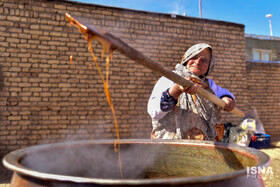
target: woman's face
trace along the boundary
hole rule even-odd
[[[192,72],[196,75],[199,76],[204,75],[207,71],[210,63],[211,57],[210,49],[206,48],[197,55],[192,58],[189,60],[188,61],[186,66],[188,70]]]

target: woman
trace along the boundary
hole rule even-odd
[[[185,53],[180,64],[176,64],[175,72],[181,76],[194,82],[194,86],[188,88],[184,88],[168,79],[164,77],[161,77],[156,84],[153,90],[148,103],[148,112],[152,119],[152,125],[153,127],[151,137],[157,139],[188,139],[211,140],[215,140],[217,135],[216,130],[216,125],[220,122],[221,114],[220,108],[206,99],[196,94],[199,86],[214,94],[218,97],[224,100],[226,104],[223,110],[230,111],[235,107],[234,95],[226,89],[219,86],[212,80],[205,77],[212,71],[214,64],[214,60],[212,54],[212,48],[210,45],[203,43],[199,43],[189,48]]]

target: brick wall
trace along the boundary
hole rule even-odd
[[[280,125],[279,127],[280,115],[280,96],[279,98],[280,89],[279,85],[280,79],[280,74],[279,76],[280,68],[280,63],[260,63],[246,62],[247,66],[248,84],[248,94],[249,102],[250,106],[255,107],[261,120],[265,127],[266,133],[271,134],[273,139],[279,139]]]
[[[244,27],[243,25],[219,21],[178,16],[174,18],[167,14],[161,14],[98,6],[60,1],[34,0],[0,0],[0,50],[1,54],[0,63],[0,84],[1,88],[0,99],[1,114],[0,137],[0,151],[4,153],[19,148],[31,145],[52,142],[79,139],[116,138],[112,116],[103,92],[103,87],[95,68],[90,68],[91,56],[87,49],[87,44],[82,35],[74,28],[70,28],[64,17],[66,12],[83,17],[98,28],[111,32],[155,61],[163,64],[171,70],[181,58],[187,48],[198,42],[206,42],[213,46],[216,59],[216,65],[215,70],[211,76],[218,84],[229,89],[235,94],[239,108],[246,111],[248,107],[247,80],[246,72]],[[151,130],[151,121],[146,111],[148,99],[154,85],[159,76],[115,51],[110,71],[110,87],[113,103],[115,107],[120,128],[121,138],[148,138]],[[241,120],[229,114],[224,114],[224,121],[238,122]],[[93,44],[96,54],[100,53],[100,46]],[[73,55],[73,64],[69,63],[69,55]]]

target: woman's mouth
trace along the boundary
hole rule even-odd
[[[191,68],[194,68],[199,69],[199,67],[197,66],[191,66]]]

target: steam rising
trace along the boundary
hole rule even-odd
[[[97,178],[116,179],[121,178],[118,162],[118,153],[114,152],[114,148],[112,144],[96,145],[79,145],[71,146],[67,145],[59,148],[53,147],[49,149],[32,153],[23,159],[21,163],[25,166],[34,170],[46,173],[55,174],[74,176],[80,177]],[[151,166],[154,162],[157,151],[141,151],[138,146],[121,145],[121,157],[123,165],[123,178],[127,178],[131,179],[136,178],[143,178],[144,170]]]

